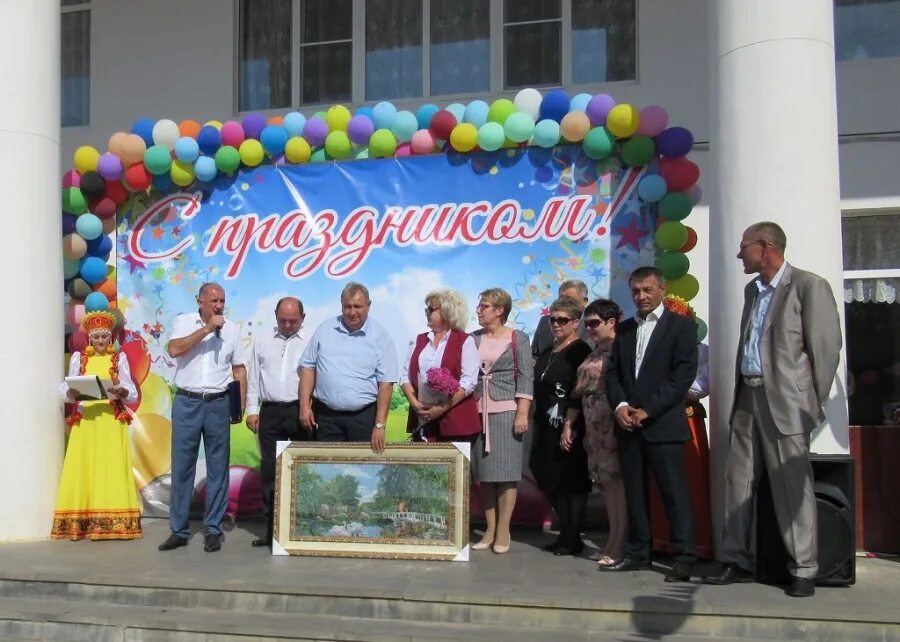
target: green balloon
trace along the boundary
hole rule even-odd
[[[708,333],[708,327],[705,321],[698,317],[695,319],[697,326],[697,342],[700,343],[705,339]]]
[[[314,149],[311,154],[309,162],[312,163],[318,163],[325,162],[330,159],[324,147],[320,147]]]
[[[369,151],[368,147],[363,147],[358,149],[355,153],[354,158],[358,160],[367,159],[369,158]]]
[[[508,138],[514,142],[519,143],[527,141],[532,135],[534,131],[535,125],[534,121],[530,115],[524,112],[517,111],[509,115],[506,119],[503,125],[506,138]]]
[[[503,125],[509,116],[513,114],[516,110],[514,103],[508,99],[502,98],[493,102],[490,107],[488,113],[488,121],[498,123]]]
[[[318,118],[322,120],[327,122],[327,115],[326,111],[321,110],[319,111],[318,111],[313,114],[313,118]]]
[[[396,149],[397,139],[391,130],[387,129],[379,129],[373,133],[369,141],[369,147],[370,155],[376,158],[393,156]]]
[[[656,267],[661,270],[664,276],[668,280],[674,280],[686,275],[690,268],[690,262],[688,258],[684,253],[677,251],[665,251],[658,256],[656,260]]]
[[[240,167],[240,155],[238,150],[231,146],[221,146],[216,152],[214,158],[217,169],[222,172],[228,174],[234,173]]]
[[[87,212],[87,201],[80,188],[74,187],[70,187],[62,190],[62,209],[68,213],[78,215]]]
[[[680,297],[688,301],[692,300],[699,293],[699,283],[693,275],[689,274],[685,274],[680,278],[667,282],[667,292]]]
[[[622,158],[628,166],[634,167],[638,167],[646,165],[654,158],[656,151],[654,142],[650,137],[644,136],[634,136],[623,144],[622,149]]]
[[[583,143],[583,147],[586,155],[595,160],[600,160],[609,156],[613,151],[615,144],[615,138],[612,133],[603,126],[592,128],[585,137]]]
[[[478,129],[477,140],[478,146],[483,150],[488,152],[495,151],[501,148],[505,141],[505,131],[503,126],[495,122],[486,122]]]
[[[328,134],[325,143],[326,152],[332,157],[336,159],[341,159],[346,158],[350,155],[352,147],[351,142],[346,132],[337,130]]]
[[[690,198],[686,193],[680,192],[670,192],[663,197],[658,203],[658,214],[663,217],[668,221],[680,221],[687,217],[691,212],[693,205]]]
[[[687,240],[688,236],[687,228],[681,223],[677,221],[670,221],[664,223],[657,228],[655,235],[656,245],[662,250],[667,251],[676,251],[683,247]]]
[[[160,145],[154,145],[146,149],[144,156],[144,164],[148,172],[155,175],[161,175],[169,172],[172,162],[172,158],[169,149]]]

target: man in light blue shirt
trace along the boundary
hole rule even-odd
[[[385,446],[385,426],[394,384],[399,378],[397,355],[392,341],[383,327],[368,316],[371,303],[368,290],[361,283],[349,282],[341,292],[342,315],[327,320],[318,327],[300,359],[299,416],[301,425],[308,430],[317,428],[319,441],[371,442],[373,450],[380,452]]]
[[[763,373],[760,351],[760,343],[766,318],[773,295],[785,271],[787,263],[783,263],[781,267],[772,279],[767,283],[761,275],[754,282],[758,290],[749,322],[742,353],[741,364],[741,372],[742,376],[761,377]]]

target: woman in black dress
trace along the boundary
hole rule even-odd
[[[530,465],[538,486],[556,511],[559,523],[559,538],[543,548],[557,555],[579,555],[583,550],[584,544],[580,537],[580,522],[591,487],[588,473],[586,452],[583,445],[584,425],[582,413],[572,428],[574,438],[570,449],[564,452],[559,445],[567,409],[581,403],[571,395],[576,385],[578,367],[591,352],[591,348],[578,337],[577,329],[582,310],[581,303],[575,299],[559,298],[550,305],[550,327],[554,337],[553,347],[536,358],[534,373],[535,432],[530,455]]]

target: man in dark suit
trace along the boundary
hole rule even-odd
[[[842,344],[840,321],[831,287],[821,276],[792,267],[784,258],[787,237],[781,227],[771,221],[754,224],[744,232],[737,257],[742,260],[745,273],[760,275],[746,285],[736,366],[736,382],[730,422],[731,436],[725,476],[725,530],[721,554],[723,565],[717,576],[703,578],[706,583],[721,585],[754,580],[755,559],[750,545],[754,526],[755,490],[763,468],[769,477],[775,516],[790,558],[789,571],[793,579],[786,589],[787,596],[806,597],[814,594],[814,579],[817,573],[816,508],[809,455],[810,433],[818,425],[836,373]]]
[[[684,410],[684,399],[696,375],[698,363],[696,326],[691,319],[673,314],[662,304],[666,289],[663,273],[653,267],[640,267],[632,273],[629,283],[637,312],[636,316],[620,323],[610,357],[606,378],[607,397],[618,421],[615,431],[625,490],[629,525],[629,538],[625,556],[613,566],[600,567],[601,571],[624,571],[649,568],[652,534],[648,516],[646,466],[650,467],[656,476],[671,529],[670,541],[675,548],[675,562],[665,581],[689,581],[695,559],[691,503],[685,471],[684,443],[692,438]]]

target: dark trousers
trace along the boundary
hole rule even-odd
[[[345,411],[332,409],[317,400],[314,400],[313,409],[317,425],[317,437],[319,441],[346,442],[370,442],[375,422],[376,406],[374,402],[358,410],[352,411]]]
[[[260,410],[258,435],[261,459],[260,469],[262,497],[264,512],[267,522],[266,538],[271,540],[273,531],[276,446],[278,441],[308,441],[314,438],[312,434],[301,427],[299,421],[299,406],[296,401],[284,403],[263,401]]]
[[[684,444],[680,442],[655,443],[646,441],[638,434],[627,434],[618,438],[618,453],[622,469],[629,523],[628,555],[638,560],[649,560],[652,538],[649,513],[648,466],[652,469],[656,477],[671,532],[670,541],[675,550],[675,559],[679,561],[692,562],[696,560],[693,532],[692,510],[684,463]]]

